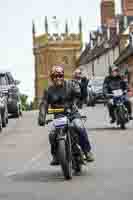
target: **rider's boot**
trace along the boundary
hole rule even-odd
[[[50,161],[50,165],[59,165],[59,162],[56,155],[56,148],[55,135],[50,133],[49,136],[49,140],[51,148],[51,152],[52,158],[53,156],[51,163]]]
[[[86,161],[89,162],[93,162],[95,160],[94,157],[93,153],[91,152],[87,152],[85,153]]]
[[[85,155],[80,146],[77,144],[76,148],[77,146],[77,152],[79,153],[80,157],[80,163],[84,165],[86,164],[86,160],[85,162],[86,158]]]
[[[59,165],[59,162],[56,156],[54,154],[52,161],[51,160],[50,165]]]

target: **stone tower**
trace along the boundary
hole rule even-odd
[[[82,46],[82,33],[81,35],[82,29],[82,25],[81,18],[79,18],[79,33],[69,33],[69,29],[68,27],[67,20],[64,29],[64,33],[61,34],[55,33],[51,35],[48,30],[49,30],[48,25],[48,20],[46,16],[44,24],[45,28],[45,33],[41,35],[37,36],[36,35],[35,26],[33,22],[33,26],[32,28],[33,40],[33,51],[35,63],[35,100],[38,105],[40,99],[42,96],[44,88],[48,88],[47,87],[50,83],[49,74],[50,70],[53,65],[63,65],[65,73],[65,79],[70,79],[72,76],[72,72],[75,68],[77,59],[79,57]]]
[[[133,16],[133,0],[121,0],[122,4],[122,12],[124,16]]]
[[[115,15],[115,1],[113,0],[102,0],[101,3],[101,25],[103,26],[107,26],[109,21],[113,19],[114,19]]]

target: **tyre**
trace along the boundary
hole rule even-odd
[[[71,156],[69,154],[71,150],[71,148],[69,144],[68,145],[69,141],[67,141],[67,146],[65,140],[59,140],[58,143],[58,158],[64,175],[64,177],[67,181],[68,180],[72,179],[72,163]]]
[[[5,110],[6,114],[6,124],[8,124],[8,110],[6,106],[6,112]]]
[[[125,126],[127,119],[126,120],[126,115],[125,111],[126,113],[124,106],[120,106],[122,107],[119,107],[118,114],[118,118],[120,126],[121,129],[125,129],[126,128]]]
[[[0,132],[2,132],[2,121],[1,112],[0,115]]]
[[[7,123],[6,111],[4,111],[2,118],[2,127],[6,127]]]
[[[17,109],[15,113],[14,112],[14,116],[15,118],[19,118],[20,115],[20,111],[18,106]]]
[[[126,123],[121,123],[120,126],[121,129],[126,129],[125,124]]]
[[[7,115],[6,122],[8,125],[8,117]]]

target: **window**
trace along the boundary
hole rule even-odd
[[[7,81],[6,76],[5,74],[0,74],[0,85],[7,85]]]

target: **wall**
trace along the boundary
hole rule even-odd
[[[109,66],[113,64],[113,63],[119,55],[119,50],[118,45],[113,51],[112,49],[98,58],[94,59],[96,60],[91,61],[85,65],[79,67],[82,69],[83,69],[84,73],[89,74],[89,76],[93,76],[93,65],[94,67],[94,75],[97,76],[106,76],[108,73]]]

